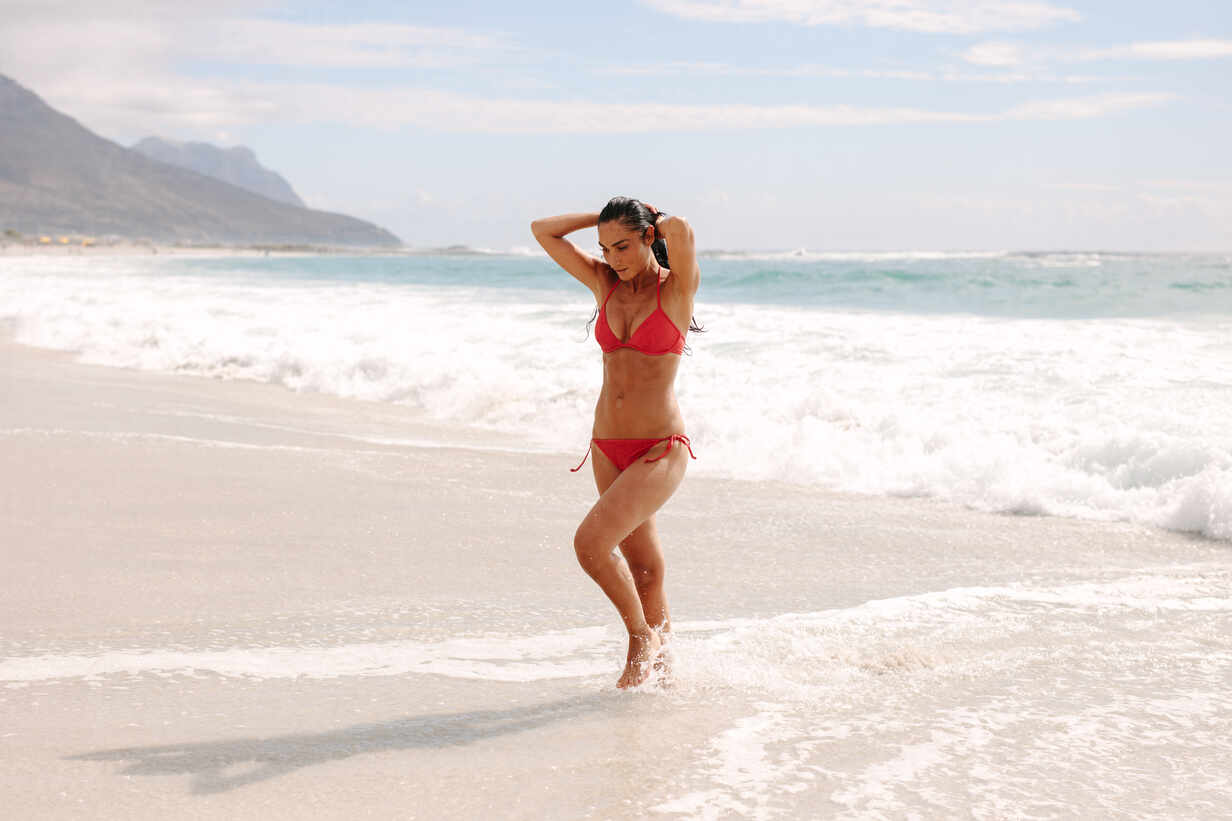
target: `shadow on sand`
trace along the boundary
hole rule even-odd
[[[613,700],[612,694],[596,694],[534,705],[498,710],[484,710],[447,714],[432,714],[378,723],[363,724],[328,732],[295,734],[264,738],[246,738],[208,742],[113,749],[68,756],[68,760],[107,761],[128,761],[120,775],[190,775],[192,794],[220,793],[283,775],[308,766],[361,754],[390,750],[460,746],[491,737],[525,731],[592,713]],[[228,770],[245,765],[252,765],[241,772],[228,774]]]

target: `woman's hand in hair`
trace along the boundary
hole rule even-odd
[[[642,203],[653,216],[654,228],[654,240],[658,241],[664,239],[664,235],[659,228],[660,223],[667,217],[651,204],[643,202]]]

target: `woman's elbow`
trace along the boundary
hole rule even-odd
[[[531,222],[531,231],[534,237],[542,242],[544,239],[555,238],[559,238],[559,234],[555,233],[552,229],[550,221],[542,219],[537,219]]]
[[[671,216],[664,221],[661,231],[666,238],[681,237],[692,238],[693,234],[693,230],[688,222],[684,217],[678,216]]]

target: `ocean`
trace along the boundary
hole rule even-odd
[[[676,387],[697,460],[659,516],[673,621],[673,683],[616,691],[627,639],[609,603],[578,567],[569,540],[596,493],[591,475],[569,473],[587,447],[602,358],[587,326],[595,301],[543,255],[523,252],[362,256],[159,253],[156,257],[0,257],[0,324],[22,344],[75,352],[69,357],[8,347],[0,378],[0,462],[10,469],[0,524],[6,573],[0,580],[0,790],[47,818],[78,818],[87,806],[136,817],[266,818],[311,806],[314,817],[690,819],[941,818],[1228,818],[1232,787],[1232,256],[1087,253],[710,253],[701,258],[703,280]]]
[[[1131,522],[1232,540],[1232,258],[1216,254],[851,252],[799,252],[704,254],[695,317],[706,332],[690,334],[676,389],[698,460],[689,466],[693,474],[785,482],[844,492],[943,499],[985,511]],[[600,356],[587,323],[595,307],[589,293],[541,253],[522,250],[395,255],[64,257],[8,257],[0,284],[0,316],[21,343],[76,352],[84,363],[278,383],[298,393],[311,391],[406,406],[488,448],[560,453],[563,469],[585,453],[601,378]]]

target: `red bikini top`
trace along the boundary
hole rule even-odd
[[[619,284],[619,280],[609,292],[600,309],[595,330],[595,338],[605,354],[623,347],[628,347],[648,355],[682,354],[684,349],[684,336],[661,308],[660,285],[656,281],[656,298],[657,306],[654,312],[642,322],[630,336],[628,341],[622,343],[611,329],[606,316],[606,305],[615,289]]]

